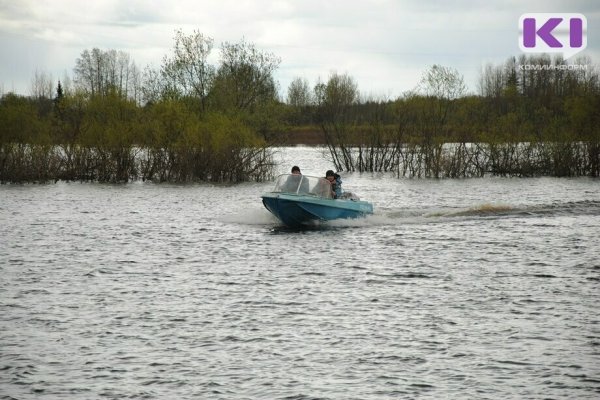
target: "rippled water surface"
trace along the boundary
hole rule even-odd
[[[273,183],[250,183],[233,186],[129,184],[115,185],[68,183],[0,187],[0,397],[8,399],[118,399],[122,398],[177,399],[384,399],[391,398],[564,399],[596,399],[600,397],[600,182],[590,179],[533,179],[409,180],[374,174],[343,174],[344,185],[375,205],[375,214],[367,219],[331,223],[296,232],[283,227],[261,206],[260,197]],[[320,175],[331,166],[316,149],[284,149],[277,155],[282,173],[297,163],[306,174]]]

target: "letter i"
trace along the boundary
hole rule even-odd
[[[578,48],[582,46],[583,34],[582,18],[570,18],[570,48]]]

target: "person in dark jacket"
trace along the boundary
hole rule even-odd
[[[333,198],[337,199],[337,198],[341,197],[342,193],[342,182],[341,178],[339,174],[335,173],[331,170],[326,171],[326,179],[330,182]]]
[[[282,191],[286,192],[303,194],[308,193],[308,180],[303,179],[299,166],[293,166],[291,170],[291,175],[289,175],[282,189]]]

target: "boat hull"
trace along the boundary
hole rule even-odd
[[[263,204],[268,210],[287,226],[293,227],[297,227],[308,224],[315,221],[326,221],[338,219],[359,218],[373,213],[373,207],[369,202],[361,201],[337,199],[326,199],[308,195],[304,195],[272,192],[262,195]]]

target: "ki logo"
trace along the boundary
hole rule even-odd
[[[583,50],[587,47],[587,21],[584,15],[577,13],[528,13],[521,15],[519,22],[519,46],[522,51],[528,53],[562,53],[564,58],[567,59]]]

